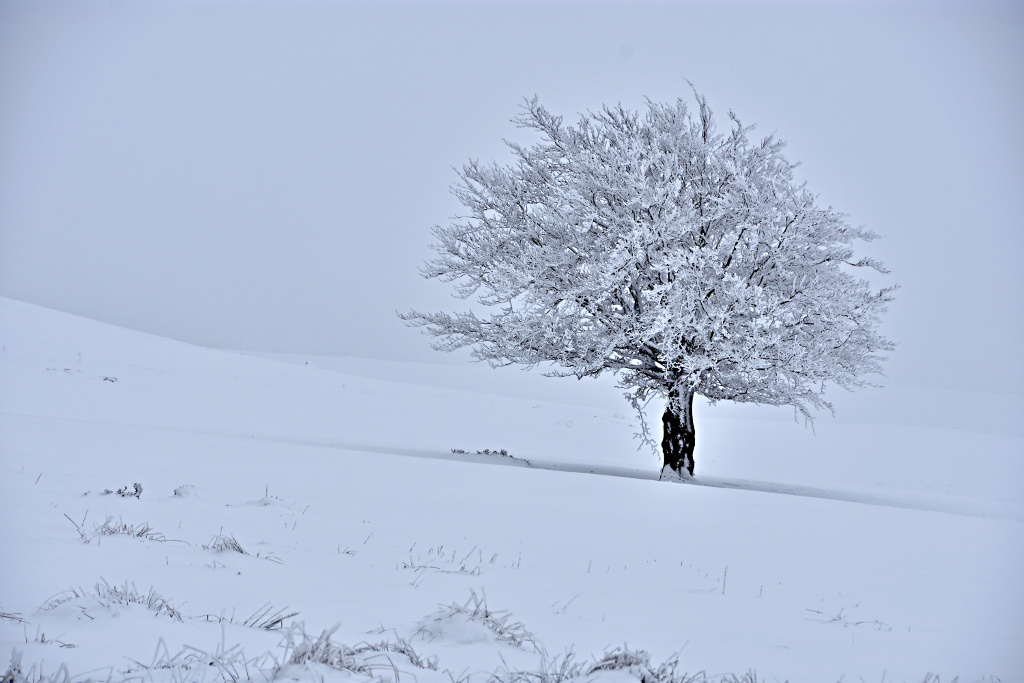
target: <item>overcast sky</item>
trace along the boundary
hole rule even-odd
[[[890,365],[891,382],[1009,391],[1024,389],[1022,353],[1024,266],[1024,14],[1019,3],[625,3],[495,2],[484,3],[16,2],[0,1],[0,294],[199,344],[242,349],[436,361],[426,338],[397,321],[395,310],[461,308],[446,285],[420,279],[417,268],[430,256],[430,228],[460,210],[448,190],[466,159],[508,159],[501,139],[532,140],[509,123],[523,97],[536,93],[548,108],[573,119],[578,112],[617,102],[641,108],[645,96],[659,101],[689,96],[689,78],[722,117],[728,110],[789,142],[787,154],[820,198],[886,237],[860,250],[887,262],[902,287],[885,329],[900,343]]]

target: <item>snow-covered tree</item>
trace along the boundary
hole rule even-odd
[[[750,132],[731,111],[729,131],[720,133],[705,98],[698,95],[694,114],[681,99],[674,104],[650,103],[643,114],[618,106],[581,116],[575,126],[550,113],[533,97],[514,122],[539,133],[543,141],[528,147],[508,143],[516,159],[513,165],[467,163],[453,191],[469,214],[448,227],[435,227],[437,258],[427,263],[423,275],[456,283],[457,294],[494,309],[486,318],[473,313],[409,313],[400,317],[436,336],[435,349],[473,348],[474,356],[495,365],[553,363],[556,375],[593,376],[612,371],[634,407],[641,409],[652,397],[667,399],[662,421],[663,475],[693,475],[695,434],[692,411],[693,397],[791,406],[809,420],[811,408],[831,407],[824,397],[826,381],[847,388],[864,386],[864,374],[880,372],[883,353],[893,347],[877,330],[892,289],[875,290],[854,272],[864,268],[887,273],[879,261],[854,257],[853,242],[877,239],[872,231],[850,225],[843,214],[817,205],[815,196],[793,178],[794,166],[782,154],[784,143],[771,136],[753,142]]]

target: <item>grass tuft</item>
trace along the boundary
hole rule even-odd
[[[591,664],[576,662],[573,652],[550,659],[544,657],[536,670],[514,670],[505,666],[493,673],[488,683],[557,683],[584,682],[600,672],[625,672],[642,683],[758,683],[756,674],[751,671],[739,676],[732,674],[721,674],[709,675],[703,671],[692,674],[681,672],[678,657],[673,657],[655,668],[651,663],[649,654],[643,650],[635,651],[624,647],[609,651]]]
[[[484,449],[482,450],[476,450],[474,454],[483,455],[496,456],[509,459],[509,460],[527,465],[527,466],[532,465],[528,459],[512,455],[505,449],[499,449],[495,450],[489,449]],[[459,455],[468,455],[472,453],[463,449],[456,448],[452,448],[451,453]]]
[[[231,534],[226,535],[221,532],[214,536],[208,544],[201,546],[206,550],[213,550],[217,552],[233,552],[245,555],[249,554]]]
[[[298,611],[287,612],[288,607],[274,611],[271,603],[266,603],[246,619],[241,622],[236,622],[233,616],[229,617],[208,614],[191,618],[207,621],[216,621],[220,623],[238,623],[247,627],[267,631],[282,631],[285,621],[299,615]]]
[[[125,498],[133,497],[140,500],[143,489],[141,483],[136,482],[130,486],[127,484],[117,490],[105,489],[103,493],[105,495],[109,495],[113,494]]]
[[[22,654],[19,650],[13,649],[11,658],[11,662],[7,670],[0,679],[0,683],[72,683],[72,678],[66,666],[62,664],[55,672],[48,674],[43,673],[42,664],[32,666],[26,673],[23,669],[21,662]]]
[[[270,678],[276,679],[282,676],[286,667],[293,666],[307,667],[312,664],[371,678],[375,678],[379,681],[388,679],[379,672],[391,673],[393,683],[399,683],[402,671],[390,655],[399,655],[412,666],[419,669],[438,671],[437,657],[422,658],[405,639],[398,638],[394,641],[383,641],[376,643],[363,643],[354,647],[332,641],[331,637],[339,626],[324,630],[315,640],[307,634],[302,625],[293,625],[286,633],[286,651],[283,664],[277,667]]]
[[[267,631],[276,631],[282,629],[285,620],[290,619],[298,615],[299,611],[287,612],[288,607],[274,611],[270,603],[266,603],[242,623],[246,626]]]
[[[479,596],[472,590],[470,597],[465,604],[452,603],[448,606],[442,606],[442,612],[434,617],[435,622],[460,616],[467,620],[480,623],[494,633],[498,640],[518,648],[524,649],[528,646],[537,653],[544,654],[545,651],[532,633],[528,631],[522,623],[514,621],[508,612],[489,610],[485,597]],[[426,638],[432,637],[433,633],[428,624],[424,624],[413,634]]]
[[[301,625],[297,629],[289,630],[287,634],[285,664],[293,666],[302,666],[310,664],[320,664],[339,671],[346,671],[353,674],[370,677],[374,676],[374,668],[358,659],[354,650],[346,645],[332,642],[331,637],[340,625],[336,625],[330,629],[325,629],[317,639],[311,639]],[[277,678],[283,667],[279,667],[272,678]]]
[[[468,553],[461,553],[453,548],[446,549],[444,545],[429,549],[426,558],[414,557],[411,548],[409,560],[399,563],[398,568],[412,570],[419,575],[413,583],[414,586],[418,585],[426,572],[469,575],[478,576],[485,564],[493,565],[498,557],[496,553],[492,555],[487,560],[478,546],[474,546]]]
[[[183,622],[183,617],[179,609],[158,593],[151,587],[148,592],[144,594],[139,592],[133,583],[125,582],[122,587],[112,586],[102,579],[95,587],[95,595],[100,602],[106,606],[113,604],[129,605],[138,604],[159,614],[164,614],[179,622]]]
[[[271,669],[272,657],[268,654],[255,658],[247,658],[240,644],[228,646],[222,630],[222,640],[212,653],[187,645],[172,656],[163,639],[159,639],[152,661],[148,665],[133,659],[134,665],[123,672],[123,681],[152,682],[169,680],[173,683],[234,683],[256,680],[257,673],[264,680],[269,680],[264,672]]]
[[[393,641],[381,641],[377,643],[364,643],[354,647],[353,652],[357,655],[364,655],[368,653],[395,653],[404,656],[416,668],[434,671],[438,671],[438,660],[436,656],[424,658],[418,654],[408,642],[400,637]]]
[[[85,520],[88,512],[81,523],[77,523],[66,514],[64,515],[75,528],[81,540],[88,545],[96,537],[122,535],[148,541],[165,542],[169,540],[162,534],[154,531],[148,523],[144,523],[135,525],[126,523],[120,518],[115,522],[113,516],[108,516],[102,524],[95,525],[91,534],[85,530]]]
[[[107,517],[103,524],[99,525],[95,528],[94,536],[106,536],[123,535],[138,539],[161,542],[168,541],[164,535],[153,531],[152,527],[147,523],[143,523],[136,525],[128,524],[119,518],[117,522],[114,522],[113,517]]]
[[[162,614],[183,623],[183,617],[179,609],[173,605],[151,587],[147,593],[140,593],[134,584],[126,581],[121,587],[112,586],[101,578],[101,582],[96,584],[92,591],[87,591],[81,588],[73,588],[57,594],[47,600],[40,606],[39,612],[52,610],[68,602],[84,598],[92,598],[103,607],[110,609],[111,604],[130,605],[139,605],[156,612],[158,616]]]
[[[819,623],[832,623],[840,625],[845,628],[852,626],[868,626],[880,631],[890,631],[893,629],[887,624],[878,620],[869,620],[853,621],[844,615],[845,608],[841,608],[837,614],[833,615],[818,610],[806,609],[806,611],[820,616],[810,619]]]

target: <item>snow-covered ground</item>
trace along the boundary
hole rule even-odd
[[[930,672],[949,679],[1024,681],[1024,509],[1019,491],[1024,478],[1021,395],[968,395],[894,387],[836,397],[838,417],[822,416],[813,432],[794,422],[790,411],[748,406],[698,406],[697,486],[658,482],[653,455],[635,447],[636,420],[610,383],[550,379],[514,370],[308,357],[264,357],[200,348],[0,298],[0,492],[5,510],[0,533],[0,648],[19,660],[25,678],[200,680],[377,677],[422,682],[524,681],[515,671],[550,671],[554,682],[570,651],[582,666],[617,647],[649,652],[651,668],[678,655],[677,674],[757,674],[758,681],[922,681]],[[643,667],[590,671],[591,679],[625,680]],[[332,627],[331,647],[304,647]],[[562,673],[588,675],[585,665]]]

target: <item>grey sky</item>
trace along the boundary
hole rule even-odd
[[[437,361],[423,336],[398,322],[394,310],[460,308],[447,286],[421,280],[416,270],[429,255],[430,228],[460,209],[447,190],[465,159],[507,159],[502,137],[530,141],[509,122],[523,96],[538,94],[547,108],[566,115],[620,101],[630,106],[688,95],[689,78],[723,118],[728,110],[789,142],[788,155],[821,198],[887,237],[862,251],[887,261],[902,287],[886,328],[900,344],[889,368],[892,381],[1008,391],[1024,389],[1021,347],[1024,276],[1024,12],[1015,4],[641,3],[199,3],[81,2],[60,4],[0,1],[0,294],[200,344],[259,350]]]

